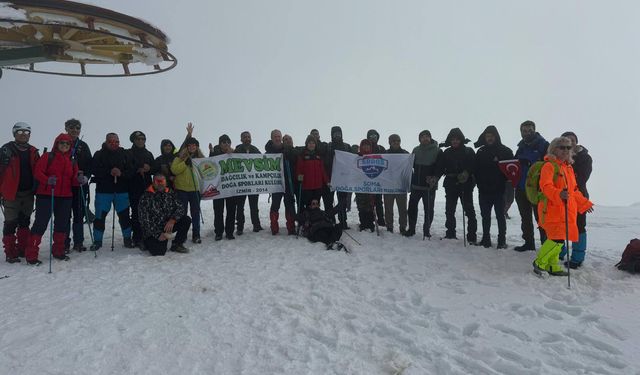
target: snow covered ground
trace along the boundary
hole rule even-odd
[[[352,249],[352,254],[324,250],[324,246],[283,234],[273,236],[267,231],[246,234],[232,241],[213,242],[211,203],[204,202],[204,243],[190,246],[192,253],[153,258],[140,251],[123,248],[118,234],[114,253],[109,250],[108,234],[97,258],[91,253],[72,253],[70,262],[54,262],[52,274],[48,274],[48,249],[41,249],[42,267],[0,263],[0,287],[0,374],[480,374],[640,374],[640,278],[613,268],[628,240],[639,235],[640,206],[621,208],[599,207],[589,218],[589,248],[585,267],[572,273],[572,288],[567,290],[567,278],[540,279],[530,271],[534,253],[463,246],[462,241],[438,240],[444,232],[444,204],[438,202],[432,240],[423,241],[420,234],[410,239],[385,232],[380,235],[349,231],[363,246],[344,236],[342,241]],[[514,205],[508,231],[509,246],[520,244],[519,219]],[[263,227],[268,226],[266,197],[262,197],[260,211]],[[355,228],[356,212],[349,213],[350,222]]]

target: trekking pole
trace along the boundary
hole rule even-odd
[[[463,197],[464,191],[464,187],[460,194],[461,203],[462,211],[462,220],[463,226],[462,224],[463,234],[463,245],[466,249],[467,244],[466,237],[466,229],[465,210],[465,206]]]
[[[83,186],[81,183],[80,188],[81,202],[83,206],[83,212],[87,222],[87,225],[89,229],[89,233],[91,238],[92,244],[95,242],[91,224],[88,218],[88,206],[87,201],[85,198]],[[94,252],[94,257],[97,257],[97,251]]]
[[[570,258],[569,240],[568,217],[568,199],[564,199],[565,213],[565,247],[567,254],[567,262],[566,264],[568,280],[568,289],[572,288],[571,287],[570,278],[570,262],[571,256]],[[562,191],[567,191],[567,188]]]
[[[374,218],[374,219],[375,228],[377,236],[380,236],[380,233],[378,224],[378,220],[375,208],[375,197],[372,193],[371,198],[371,207]]]
[[[361,243],[355,239],[355,238],[346,231],[341,232],[345,234],[348,236],[357,244],[361,246]]]
[[[51,214],[50,221],[51,219],[50,226],[50,244],[49,265],[49,272],[47,273],[52,273],[52,256],[53,242],[54,220],[54,199],[55,185],[51,185]]]
[[[302,175],[298,178],[299,184],[298,207],[298,212],[296,216],[298,216],[298,227],[296,233],[296,239],[298,239],[300,230],[301,223],[300,222],[300,218],[302,207],[302,185],[303,177]]]
[[[112,200],[113,207],[112,222],[112,226],[111,247],[111,251],[114,251],[114,245],[115,225],[116,204],[116,198],[115,185]],[[117,184],[117,176],[114,176],[114,185]]]

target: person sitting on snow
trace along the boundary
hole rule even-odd
[[[166,255],[168,240],[173,238],[171,251],[182,253],[187,253],[190,251],[183,245],[187,238],[187,233],[191,224],[191,218],[185,214],[186,211],[181,203],[174,194],[167,186],[166,176],[157,173],[153,178],[152,183],[143,194],[139,202],[138,211],[140,223],[143,235],[144,247],[154,256],[161,256]],[[177,232],[174,239],[172,234]]]
[[[325,212],[319,208],[319,199],[313,197],[305,209],[299,216],[299,222],[308,240],[312,242],[322,242],[327,246],[327,250],[332,249],[337,245],[337,250],[341,250],[345,247],[338,241],[342,234],[342,226],[339,224],[334,224],[334,216],[340,209],[339,205],[335,207],[329,212]]]

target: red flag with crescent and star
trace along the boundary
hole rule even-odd
[[[498,166],[502,172],[512,184],[515,189],[521,177],[521,172],[520,161],[517,159],[513,159],[511,160],[505,160],[499,161]]]

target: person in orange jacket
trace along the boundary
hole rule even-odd
[[[572,156],[573,146],[570,139],[566,137],[557,137],[550,143],[547,154],[544,158],[545,163],[542,168],[540,174],[539,186],[546,199],[542,199],[537,205],[541,225],[547,235],[547,239],[540,248],[536,258],[533,263],[534,271],[538,274],[545,272],[555,276],[564,276],[568,274],[559,263],[559,255],[566,239],[577,242],[579,235],[576,221],[577,213],[593,212],[593,203],[584,196],[578,188],[574,171],[572,166],[573,160]]]

